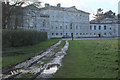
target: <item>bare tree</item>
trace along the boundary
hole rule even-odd
[[[38,4],[35,2],[38,2],[38,0],[14,0],[8,1],[10,0],[4,0],[2,7],[3,5],[2,9],[3,7],[3,12],[2,10],[3,14],[2,12],[3,16],[2,14],[3,19],[2,17],[2,22],[3,26],[2,24],[3,29],[8,28],[6,29],[11,29],[10,22],[10,18],[12,14],[14,14],[16,6],[19,7],[21,7],[25,5],[29,5],[33,3],[34,3]],[[17,19],[17,18],[16,17],[16,19]],[[17,22],[16,23],[17,25]],[[6,26],[7,26],[7,27],[6,28]]]

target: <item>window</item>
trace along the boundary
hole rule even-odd
[[[78,33],[75,34],[78,35]]]
[[[66,34],[67,36],[67,33]]]
[[[53,26],[51,26],[52,28],[53,30]]]
[[[55,34],[58,35],[58,33]]]
[[[111,34],[113,33],[109,32],[110,35],[113,35]]]
[[[54,35],[54,33],[51,34]]]
[[[101,30],[101,26],[99,26],[99,30]]]
[[[110,29],[111,31],[111,28]]]
[[[43,27],[45,27],[45,19],[43,22]]]
[[[78,26],[76,26],[76,29],[78,29]]]
[[[93,34],[96,35],[96,33]]]
[[[62,26],[60,26],[60,29],[62,29]]]
[[[94,30],[96,30],[96,26],[94,26]]]
[[[106,33],[103,34],[106,35]]]
[[[85,33],[82,34],[85,35]]]
[[[70,29],[72,29],[72,22],[70,25]]]
[[[58,29],[58,27],[55,28]]]
[[[88,33],[85,34],[88,35]]]
[[[66,28],[67,30],[67,26],[66,24]]]
[[[63,34],[61,33],[60,33],[61,35]]]
[[[91,33],[90,34],[91,36]]]
[[[92,30],[92,26],[90,26],[90,30]]]
[[[106,26],[104,26],[104,30],[106,30]]]
[[[82,33],[79,34],[82,35]]]

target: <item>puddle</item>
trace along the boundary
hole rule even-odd
[[[68,51],[69,44],[67,40],[64,46],[61,50],[62,51],[60,51],[56,53],[54,58],[52,59],[54,60],[52,60],[48,63],[45,65],[44,64],[44,68],[43,72],[40,73],[42,74],[38,74],[40,75],[36,78],[52,78],[53,76],[57,71],[60,67],[61,65],[62,60],[66,54],[67,49]]]
[[[2,77],[3,79],[8,78],[17,74],[22,73],[20,74],[28,73],[28,72],[36,74],[36,73],[40,72],[41,68],[42,67],[38,65],[41,65],[43,63],[37,64],[37,66],[33,65],[35,64],[45,57],[49,56],[54,53],[53,52],[57,47],[57,46],[61,44],[62,41],[61,40],[59,41],[55,44],[48,48],[46,51],[41,54],[31,58],[30,60],[26,60],[26,61],[19,64],[13,67],[15,69],[8,72],[5,73],[7,74],[2,74],[3,76]]]
[[[10,71],[9,74],[2,74],[4,75],[3,78],[8,78],[12,76],[13,76],[15,77],[13,78],[18,78],[22,75],[26,74],[29,75],[33,74],[37,77],[34,78],[52,78],[53,76],[57,71],[60,67],[61,65],[62,60],[66,54],[67,49],[68,51],[69,44],[67,40],[64,46],[61,50],[62,51],[57,52],[52,59],[48,60],[47,57],[48,59],[50,55],[53,54],[54,50],[56,49],[59,44],[61,44],[62,41],[59,41],[59,42],[49,48],[44,52],[40,55],[38,55],[34,57],[31,59],[19,64],[14,67],[14,70]],[[15,75],[18,74],[20,75],[14,76]],[[32,74],[27,74],[27,73],[31,73]]]
[[[50,64],[52,65],[48,65],[46,66],[45,64],[44,68],[46,68],[40,73],[42,74],[38,75],[36,79],[39,78],[52,78],[53,76],[57,71],[60,66],[61,65],[54,64]]]
[[[52,74],[57,73],[55,72],[59,69],[58,68],[57,66],[53,66],[53,67],[48,68],[43,71],[43,74]]]

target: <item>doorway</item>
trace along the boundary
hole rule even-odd
[[[71,33],[71,37],[73,37],[73,33]]]
[[[73,33],[71,33],[71,37],[73,41],[74,36],[73,38]]]
[[[101,34],[98,34],[99,37],[101,37]]]

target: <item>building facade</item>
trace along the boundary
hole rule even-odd
[[[119,28],[118,23],[118,19],[116,18],[106,18],[102,20],[97,21],[99,20],[94,20],[90,21],[90,37],[117,37],[118,35],[118,29],[119,31],[118,26]]]
[[[39,8],[32,4],[32,5],[27,6],[22,8],[22,15],[14,16],[13,14],[13,22],[14,20],[13,26],[15,26],[15,24],[14,23],[19,20],[20,20],[19,23],[18,28],[22,29],[31,30],[46,31],[48,34],[48,38],[56,38],[67,37],[71,37],[73,34],[73,37],[97,37],[114,36],[118,36],[118,26],[117,19],[106,19],[99,21],[95,20],[89,21],[89,16],[90,14],[81,10],[76,9],[76,7],[75,6],[69,7],[61,7],[61,4],[57,4],[56,6],[52,6],[48,4],[45,4],[45,7],[43,7]],[[18,17],[18,20],[15,18]]]
[[[66,36],[71,37],[72,34],[74,37],[78,37],[82,36],[81,33],[86,32],[90,29],[88,29],[89,25],[89,13],[79,10],[76,9],[75,6],[67,8],[60,7],[62,6],[59,4],[56,5],[58,6],[50,6],[49,4],[45,4],[45,7],[40,9],[42,11],[39,11],[43,14],[48,15],[50,16],[49,21],[50,22],[48,35],[53,38],[54,36],[54,38],[57,37],[61,37]]]

